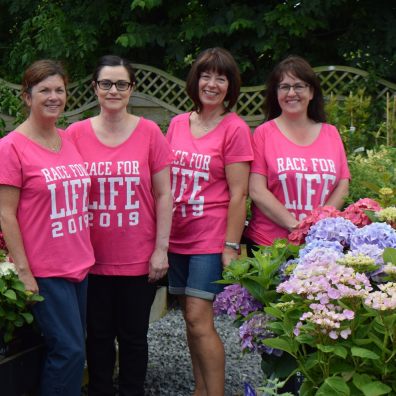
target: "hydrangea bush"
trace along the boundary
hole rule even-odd
[[[26,291],[24,285],[19,279],[14,264],[8,261],[5,250],[0,250],[0,341],[8,342],[12,340],[16,329],[33,322],[33,316],[30,311],[30,305],[35,302],[43,300],[43,297]],[[6,248],[4,243],[3,248]]]
[[[360,200],[342,212],[325,208],[316,210],[308,221],[302,223],[298,237],[292,236],[291,241],[279,240],[271,247],[260,248],[253,259],[244,259],[244,272],[240,267],[237,275],[233,277],[233,270],[239,266],[237,261],[224,270],[223,282],[237,283],[240,291],[251,308],[245,317],[239,317],[240,332],[242,349],[261,353],[264,361],[263,369],[266,378],[272,380],[274,376],[282,379],[289,378],[300,371],[305,379],[299,393],[304,396],[319,395],[375,395],[396,394],[396,234],[392,207],[383,209],[372,200]],[[272,269],[257,271],[263,253]],[[263,308],[254,310],[253,298],[262,304]],[[304,239],[305,245],[293,246],[297,239]],[[278,360],[269,361],[268,356],[274,357],[274,350]],[[376,221],[372,223],[370,211],[374,212]],[[226,305],[218,312],[229,312]],[[231,312],[240,312],[235,305]],[[221,293],[218,299],[222,301]]]

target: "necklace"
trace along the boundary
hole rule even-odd
[[[58,134],[57,133],[54,140],[54,138],[48,139],[46,139],[40,136],[41,137],[36,137],[36,142],[37,140],[39,144],[50,150],[54,152],[58,152],[60,150],[61,144],[61,140]]]
[[[198,114],[197,116],[198,126],[206,133],[215,128],[221,120],[223,118],[222,114],[221,116],[218,116],[208,122],[203,122],[200,115]]]

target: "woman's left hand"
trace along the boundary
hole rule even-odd
[[[156,248],[153,253],[150,259],[149,266],[149,274],[148,278],[151,283],[159,280],[165,276],[169,267],[168,262],[167,250],[165,249]]]
[[[237,251],[234,249],[227,247],[225,247],[223,252],[222,255],[222,260],[223,268],[227,266],[231,263],[231,261],[239,259],[238,258],[238,251]]]

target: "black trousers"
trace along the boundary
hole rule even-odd
[[[144,396],[144,383],[147,369],[148,355],[147,335],[149,322],[150,309],[156,293],[156,286],[148,283],[148,276],[112,276],[90,275],[88,286],[87,317],[87,356],[89,379],[88,396],[115,396],[115,389],[113,383],[113,376],[116,357],[115,340],[117,337],[119,348],[119,396]]]

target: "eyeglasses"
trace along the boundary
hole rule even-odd
[[[290,89],[294,88],[293,89],[295,93],[301,93],[306,90],[305,89],[309,87],[309,84],[305,83],[298,83],[293,85],[287,84],[279,84],[278,86],[278,90],[281,92],[286,94],[289,93]]]
[[[97,80],[96,82],[100,89],[105,90],[110,90],[114,84],[118,91],[124,91],[128,90],[131,85],[132,87],[132,83],[129,82],[124,80],[119,80],[115,82],[113,82],[109,80]]]

